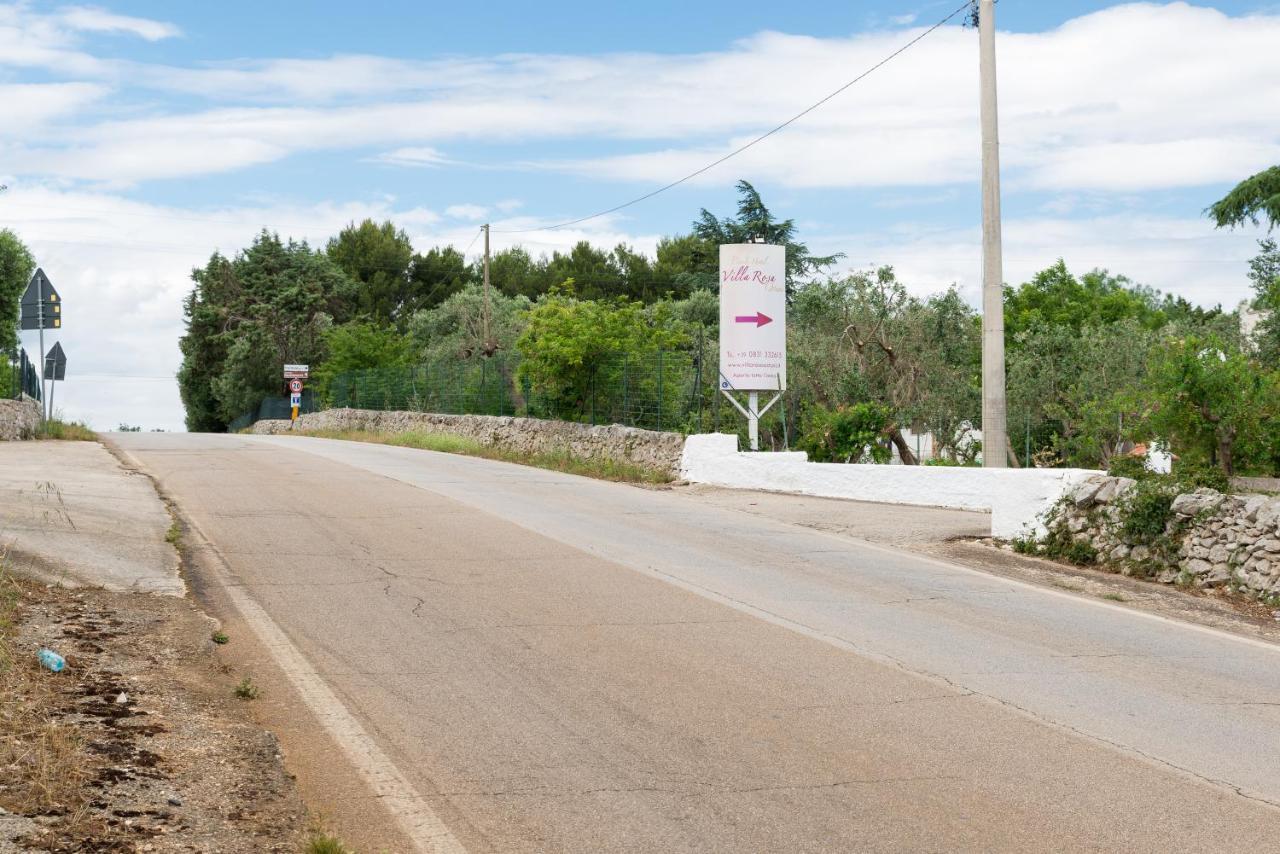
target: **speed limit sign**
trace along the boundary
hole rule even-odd
[[[302,392],[303,384],[300,379],[292,379],[289,383],[289,389],[292,394],[298,394]]]

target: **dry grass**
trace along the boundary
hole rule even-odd
[[[94,441],[98,439],[97,434],[85,424],[81,422],[67,422],[55,417],[47,420],[37,432],[38,438],[47,439],[77,441]]]
[[[54,681],[57,677],[40,669],[33,654],[28,656],[14,644],[21,613],[21,589],[0,555],[0,806],[11,812],[22,814],[55,813],[76,817],[83,807],[89,763],[78,727],[57,721]]]
[[[622,482],[661,484],[671,482],[671,474],[629,463],[609,460],[586,460],[573,456],[568,450],[539,454],[522,454],[481,444],[473,439],[452,434],[412,431],[392,433],[352,430],[317,430],[298,433],[307,436],[382,444],[478,457],[498,461],[526,465],[594,478]]]

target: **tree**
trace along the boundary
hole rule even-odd
[[[1149,387],[1152,399],[1145,426],[1151,435],[1169,440],[1175,453],[1215,464],[1230,476],[1240,469],[1251,469],[1263,462],[1270,464],[1269,451],[1274,445],[1277,419],[1280,419],[1280,386],[1274,374],[1264,373],[1242,352],[1213,337],[1192,336],[1169,341],[1155,351],[1150,362]]]
[[[1078,331],[1067,326],[1040,322],[1019,333],[1016,347],[1010,348],[1008,370],[1011,436],[1022,425],[1032,434],[1032,453],[1050,451],[1054,457],[1069,466],[1089,468],[1105,467],[1134,431],[1143,408],[1141,389],[1145,383],[1148,357],[1159,336],[1131,317],[1111,324],[1088,326]]]
[[[184,304],[187,332],[179,343],[184,357],[179,373],[179,387],[187,412],[188,430],[223,430],[232,419],[256,408],[264,397],[282,393],[281,366],[285,363],[321,363],[327,350],[323,334],[333,326],[350,321],[355,314],[359,287],[322,252],[313,251],[305,242],[282,242],[278,236],[264,231],[231,261],[215,253],[206,267],[192,272],[195,286]]]
[[[7,352],[17,347],[21,296],[25,291],[35,270],[35,261],[29,250],[13,231],[0,228],[0,349]]]
[[[1127,277],[1096,269],[1077,279],[1060,258],[1054,265],[1036,274],[1032,280],[1016,288],[1004,288],[1005,323],[1006,335],[1016,344],[1018,334],[1038,324],[1048,323],[1078,331],[1086,327],[1133,319],[1148,329],[1160,328],[1167,320],[1161,309],[1160,294],[1152,289],[1133,284]]]
[[[360,320],[330,328],[322,334],[327,350],[326,357],[313,373],[320,396],[326,396],[333,379],[341,373],[352,371],[403,366],[412,362],[413,350],[410,339],[392,328]]]
[[[973,313],[953,289],[924,301],[909,296],[889,266],[871,272],[856,273],[843,279],[811,284],[798,291],[791,317],[793,382],[811,402],[833,409],[856,402],[872,401],[886,408],[893,416],[886,433],[905,463],[918,462],[902,433],[908,425],[932,431],[941,448],[954,450],[967,423],[977,417],[979,332]]]
[[[736,186],[740,195],[736,217],[720,219],[704,208],[692,228],[693,234],[707,245],[700,257],[703,264],[710,265],[718,280],[718,245],[723,244],[738,244],[761,240],[766,243],[786,246],[786,274],[788,299],[792,298],[797,283],[832,266],[844,256],[840,253],[827,256],[816,256],[810,253],[807,245],[795,240],[796,228],[793,219],[778,221],[764,204],[757,190],[748,181],[740,180]]]
[[[328,241],[326,252],[330,260],[359,285],[357,304],[358,313],[376,323],[387,325],[400,318],[402,309],[409,297],[410,285],[410,268],[414,253],[407,235],[388,221],[379,225],[366,218],[358,226],[352,223]]]
[[[451,295],[436,307],[416,313],[409,322],[409,333],[415,353],[430,362],[478,357],[485,342],[483,319],[484,297],[481,285],[471,284]],[[500,292],[490,294],[490,334],[497,345],[499,354],[511,354],[514,350],[516,341],[525,326],[524,314],[532,304],[525,296],[508,296]]]
[[[1280,166],[1273,166],[1242,181],[1224,197],[1209,207],[1206,212],[1218,228],[1242,226],[1247,222],[1256,226],[1260,224],[1260,220],[1265,219],[1269,231],[1280,223]]]
[[[451,246],[443,247],[434,247],[424,255],[415,253],[409,265],[407,295],[397,315],[403,325],[420,311],[433,308],[472,283],[480,280],[479,272],[468,265],[463,254]]]
[[[1264,314],[1254,333],[1254,344],[1257,348],[1260,361],[1274,368],[1280,367],[1280,249],[1274,239],[1265,238],[1259,241],[1260,253],[1250,260],[1249,278],[1255,294],[1254,307]]]
[[[522,358],[518,375],[545,391],[558,418],[581,419],[589,404],[591,384],[598,370],[610,359],[624,353],[630,358],[639,359],[656,352],[686,346],[689,338],[667,303],[660,303],[648,312],[642,303],[619,298],[611,300],[582,300],[573,295],[574,282],[569,281],[542,297],[526,315],[527,325],[516,343]]]

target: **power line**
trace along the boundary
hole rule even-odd
[[[946,24],[957,15],[971,7],[971,0],[968,0],[937,23],[914,38],[857,76],[826,96],[780,124],[692,173],[643,195],[603,211],[554,225],[528,229],[504,230],[494,229],[492,233],[518,234],[554,230],[578,224],[611,214],[654,197],[699,176],[747,150],[784,129],[839,95],[897,57]]]

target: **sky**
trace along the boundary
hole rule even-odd
[[[636,4],[491,2],[484,5],[365,1],[172,3],[136,1],[92,6],[0,1],[0,185],[0,227],[18,232],[63,296],[65,319],[60,336],[69,362],[54,401],[63,414],[95,426],[182,429],[183,415],[175,380],[190,273],[216,251],[232,255],[264,228],[320,246],[346,224],[368,217],[396,222],[422,251],[448,242],[475,255],[480,223],[493,223],[495,250],[518,243],[538,255],[581,241],[652,251],[660,237],[686,232],[701,208],[732,214],[737,180],[751,180],[776,215],[794,219],[813,252],[845,254],[840,272],[891,263],[912,292],[923,295],[954,285],[977,306],[981,276],[977,35],[954,20],[790,127],[686,184],[611,215],[560,230],[529,231],[613,207],[694,171],[833,92],[954,11],[961,0],[790,4],[711,0]],[[1061,258],[1077,273],[1101,267],[1200,304],[1234,306],[1249,295],[1247,272],[1261,229],[1215,230],[1202,211],[1240,180],[1280,160],[1280,2],[1122,3],[1081,0],[1000,0],[997,7],[1005,275],[1015,285]],[[28,353],[37,353],[36,334],[23,333]]]

